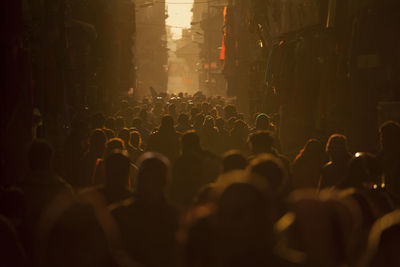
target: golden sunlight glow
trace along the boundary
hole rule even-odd
[[[182,28],[190,28],[190,24],[192,16],[191,10],[193,6],[193,0],[167,0],[168,16],[166,23],[168,26],[172,26],[171,30],[173,39],[180,39],[182,35]]]

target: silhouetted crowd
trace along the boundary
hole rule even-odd
[[[76,114],[63,145],[54,146],[44,139],[33,139],[27,152],[28,173],[15,184],[0,191],[0,266],[133,266],[166,267],[323,266],[400,266],[400,169],[400,125],[390,120],[379,127],[380,149],[376,154],[349,151],[346,135],[332,134],[325,144],[317,139],[309,139],[295,157],[282,155],[276,119],[271,115],[260,113],[249,119],[237,112],[235,105],[221,97],[206,97],[198,92],[195,96],[162,94],[136,102],[121,101],[113,112],[91,112],[86,109]]]

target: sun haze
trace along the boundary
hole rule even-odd
[[[168,16],[166,23],[168,26],[172,26],[171,30],[173,39],[180,39],[182,35],[182,28],[190,28],[190,24],[192,16],[191,10],[193,6],[193,0],[167,0]]]

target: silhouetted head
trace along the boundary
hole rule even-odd
[[[133,147],[137,148],[141,148],[142,142],[140,133],[137,131],[132,131],[130,134],[130,143]]]
[[[167,132],[175,131],[174,130],[174,122],[172,116],[168,115],[164,116],[163,116],[161,120],[160,131]]]
[[[191,107],[190,114],[193,119],[194,117],[195,119],[196,115],[200,113],[199,109],[195,107],[193,107],[192,109]]]
[[[190,130],[186,132],[185,133],[181,138],[182,150],[183,153],[197,152],[201,151],[200,139],[197,133],[193,130]]]
[[[113,138],[108,141],[107,141],[105,150],[104,155],[106,157],[110,154],[115,150],[125,150],[125,145],[123,140],[119,138]]]
[[[400,250],[400,210],[398,209],[394,211],[385,215],[377,220],[371,228],[368,240],[368,244],[363,262],[358,266],[380,267],[384,267],[397,266],[399,259],[398,251]]]
[[[233,105],[227,105],[224,109],[225,118],[228,119],[230,119],[232,117],[236,117],[237,115],[236,107]]]
[[[107,138],[103,130],[101,129],[97,129],[93,130],[89,140],[90,144],[90,151],[94,152],[97,154],[102,155],[104,151],[106,140],[107,142]]]
[[[109,140],[115,137],[115,132],[113,130],[106,128],[103,129],[103,130],[106,135],[107,139],[108,140]]]
[[[272,190],[280,192],[278,191],[282,190],[286,185],[286,174],[283,165],[279,159],[274,156],[270,154],[262,154],[257,156],[257,157],[250,161],[248,168],[251,174],[255,174],[261,177],[266,179],[270,185]]]
[[[165,188],[166,187],[169,167],[169,163],[167,158],[160,154],[151,152],[147,152],[138,159],[138,168],[139,168],[137,176],[138,181],[137,190],[138,197],[142,199],[150,198],[150,199],[163,197]]]
[[[265,153],[273,153],[273,150],[274,140],[271,133],[267,131],[256,131],[249,136],[249,142],[251,150],[254,154]]]
[[[189,122],[189,118],[187,114],[183,113],[182,113],[180,114],[179,115],[179,116],[177,120],[180,125],[187,125],[191,124]]]
[[[203,124],[203,128],[206,129],[210,129],[214,128],[214,118],[211,116],[206,116]]]
[[[246,169],[248,163],[246,158],[240,151],[236,150],[232,150],[225,153],[223,159],[223,172],[225,173],[234,170],[238,170],[242,169],[242,170]]]
[[[257,115],[255,124],[256,128],[256,130],[269,130],[269,126],[270,122],[268,115],[261,113],[262,114]]]
[[[194,127],[199,128],[197,127],[202,127],[204,122],[204,115],[200,113],[199,113],[195,115],[194,122]]]
[[[45,140],[37,139],[32,141],[29,148],[28,153],[28,157],[30,169],[33,171],[40,171],[49,170],[51,166],[54,151],[52,146]]]
[[[379,133],[380,133],[380,137],[381,149],[384,151],[391,151],[399,153],[400,145],[400,127],[399,123],[392,121],[388,121],[383,124],[380,128]]]
[[[319,160],[324,161],[326,157],[323,145],[322,144],[319,140],[315,139],[309,139],[304,146],[300,152],[297,156],[295,160],[296,161],[301,158],[306,161],[311,160],[316,160],[321,159]]]
[[[106,184],[104,185],[108,188],[123,188],[128,185],[130,166],[130,161],[128,157],[125,153],[120,150],[114,150],[105,158],[104,163],[104,167],[106,179]]]
[[[221,196],[218,204],[219,208],[219,214],[224,217],[228,216],[232,219],[237,219],[241,217],[238,213],[244,213],[248,212],[263,203],[263,197],[260,191],[257,190],[253,185],[245,183],[234,183],[227,187]]]
[[[341,188],[345,188],[352,187],[361,188],[365,187],[370,189],[380,187],[382,182],[382,169],[375,155],[370,153],[362,152],[357,152],[353,157],[350,162],[349,167],[348,174],[345,181],[339,185]]]
[[[326,147],[326,151],[330,157],[332,161],[338,161],[343,160],[347,161],[349,159],[350,155],[348,151],[347,144],[347,140],[346,136],[339,134],[334,134],[329,137]]]
[[[129,144],[130,138],[130,132],[127,128],[123,128],[125,129],[120,130],[118,137],[123,140],[125,144]]]
[[[221,117],[220,117],[215,120],[215,124],[216,126],[219,130],[224,129],[225,124],[225,120]]]

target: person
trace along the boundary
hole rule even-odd
[[[107,139],[105,133],[101,128],[93,130],[89,140],[89,149],[84,155],[80,162],[80,180],[74,185],[80,187],[90,186],[92,182],[91,180],[94,173],[97,160],[102,158],[104,153],[105,145]]]
[[[355,200],[363,214],[365,226],[367,228],[378,218],[391,211],[394,209],[394,204],[390,196],[387,192],[385,186],[382,182],[383,171],[376,156],[370,153],[362,152],[357,152],[350,161],[348,172],[344,180],[339,183],[335,188],[344,190],[351,189],[344,192],[349,192],[349,197]]]
[[[362,258],[361,258],[358,266],[379,267],[384,267],[397,266],[399,261],[397,252],[400,250],[400,210],[398,209],[378,219],[371,228],[369,235],[367,248]]]
[[[130,131],[126,128],[125,128],[121,130],[120,131],[118,137],[123,140],[125,145],[125,149],[127,150],[129,157],[132,162],[135,162],[135,155],[136,149],[131,145],[130,140],[131,139],[130,136],[131,135]]]
[[[182,208],[186,208],[191,205],[194,198],[197,193],[203,186],[216,180],[219,173],[219,161],[214,155],[202,149],[199,136],[194,130],[192,130],[185,133],[181,138],[182,154],[177,159],[173,166],[172,173],[172,180],[169,190],[169,199]]]
[[[146,152],[138,161],[138,180],[136,196],[128,201],[123,202],[110,208],[114,217],[118,224],[128,252],[132,259],[138,262],[144,266],[176,266],[174,255],[174,251],[176,246],[175,239],[175,235],[178,225],[178,213],[167,201],[165,194],[165,190],[167,186],[167,179],[169,168],[169,163],[167,158],[160,154],[150,152]]]
[[[144,126],[143,127],[143,122],[141,118],[138,117],[138,118],[133,119],[132,123],[132,127],[136,129],[140,134],[143,142],[145,144],[147,144],[147,141],[150,135],[150,133],[149,129]]]
[[[201,212],[202,216],[195,217],[194,221],[189,225],[187,233],[188,238],[184,244],[185,248],[185,266],[232,266],[237,267],[252,266],[285,266],[273,252],[274,242],[272,232],[272,222],[268,215],[268,210],[269,204],[262,193],[253,185],[248,183],[233,183],[226,188],[217,202],[216,200],[217,209],[207,209],[207,206],[201,206]],[[196,216],[196,208],[193,215]]]
[[[248,169],[250,174],[256,175],[266,180],[268,183],[272,191],[279,196],[283,193],[285,193],[287,189],[288,183],[287,178],[287,174],[284,168],[284,166],[280,159],[271,154],[259,154],[249,162]]]
[[[231,150],[227,152],[226,152],[223,157],[223,173],[227,173],[234,170],[242,170],[246,169],[248,162],[246,158],[240,151],[236,150]]]
[[[151,134],[149,138],[146,150],[150,152],[157,152],[162,154],[168,158],[172,163],[178,155],[179,151],[179,136],[174,129],[174,125],[172,117],[168,115],[162,117],[160,128],[156,131]]]
[[[338,134],[334,134],[329,137],[326,147],[326,152],[328,155],[330,161],[323,167],[321,175],[320,187],[321,189],[334,186],[341,182],[345,177],[347,175],[348,165],[351,158],[352,157],[347,147],[347,139],[344,135]]]
[[[230,146],[229,140],[230,138],[229,133],[226,129],[226,124],[225,120],[221,117],[218,117],[215,121],[215,125],[217,129],[218,133],[218,143],[217,148],[219,152],[220,156],[221,155],[227,151],[229,150],[229,146]]]
[[[247,124],[242,120],[235,120],[233,127],[230,133],[231,144],[230,145],[230,149],[236,149],[246,153],[247,150],[247,140],[249,132],[249,129]]]
[[[95,170],[92,177],[91,178],[91,184],[93,185],[97,185],[104,184],[106,179],[105,176],[104,163],[104,159],[110,155],[114,150],[125,150],[125,145],[123,140],[119,138],[112,138],[106,142],[105,147],[104,153],[102,158],[97,159],[95,167]]]
[[[188,115],[184,113],[180,113],[182,114],[179,114],[177,122],[178,122],[176,127],[176,131],[182,134],[191,129],[192,129],[192,125],[191,127],[190,122]]]
[[[400,125],[396,122],[392,121],[388,121],[381,126],[379,130],[380,142],[380,150],[377,157],[383,169],[386,186],[389,192],[395,197],[397,202],[400,202]]]
[[[24,245],[29,259],[32,259],[36,225],[43,212],[57,195],[63,193],[71,195],[73,194],[73,189],[66,181],[54,173],[52,166],[54,155],[53,147],[45,140],[36,139],[30,144],[28,152],[28,157],[30,172],[25,178],[18,183],[18,187],[23,191],[25,202],[26,212],[25,219],[21,228]]]
[[[129,157],[123,151],[119,150],[115,150],[105,158],[104,162],[105,180],[105,184],[99,188],[100,193],[104,195],[105,200],[107,204],[111,204],[117,202],[127,199],[133,196],[133,192],[129,188],[129,184],[131,164]]]
[[[205,119],[203,124],[202,137],[202,142],[204,149],[208,150],[216,154],[218,153],[218,132],[214,124],[214,118],[208,115]]]
[[[290,163],[288,159],[283,155],[277,152],[274,145],[274,139],[272,133],[268,131],[255,131],[257,132],[251,133],[248,140],[251,152],[252,153],[250,158],[254,158],[258,155],[267,153],[276,156],[283,164],[285,171],[288,175],[288,187],[291,187],[291,180]]]
[[[262,130],[270,130],[270,120],[268,115],[264,113],[261,113],[256,116],[255,125],[255,127],[253,131]]]
[[[294,160],[291,165],[292,177],[292,184],[294,188],[317,188],[320,180],[322,169],[326,162],[327,158],[322,144],[319,140],[315,139],[309,139]]]
[[[136,164],[136,163],[138,159],[144,152],[142,148],[142,141],[141,136],[139,132],[135,130],[132,130],[130,134],[130,143],[134,149],[132,156],[132,162]]]

